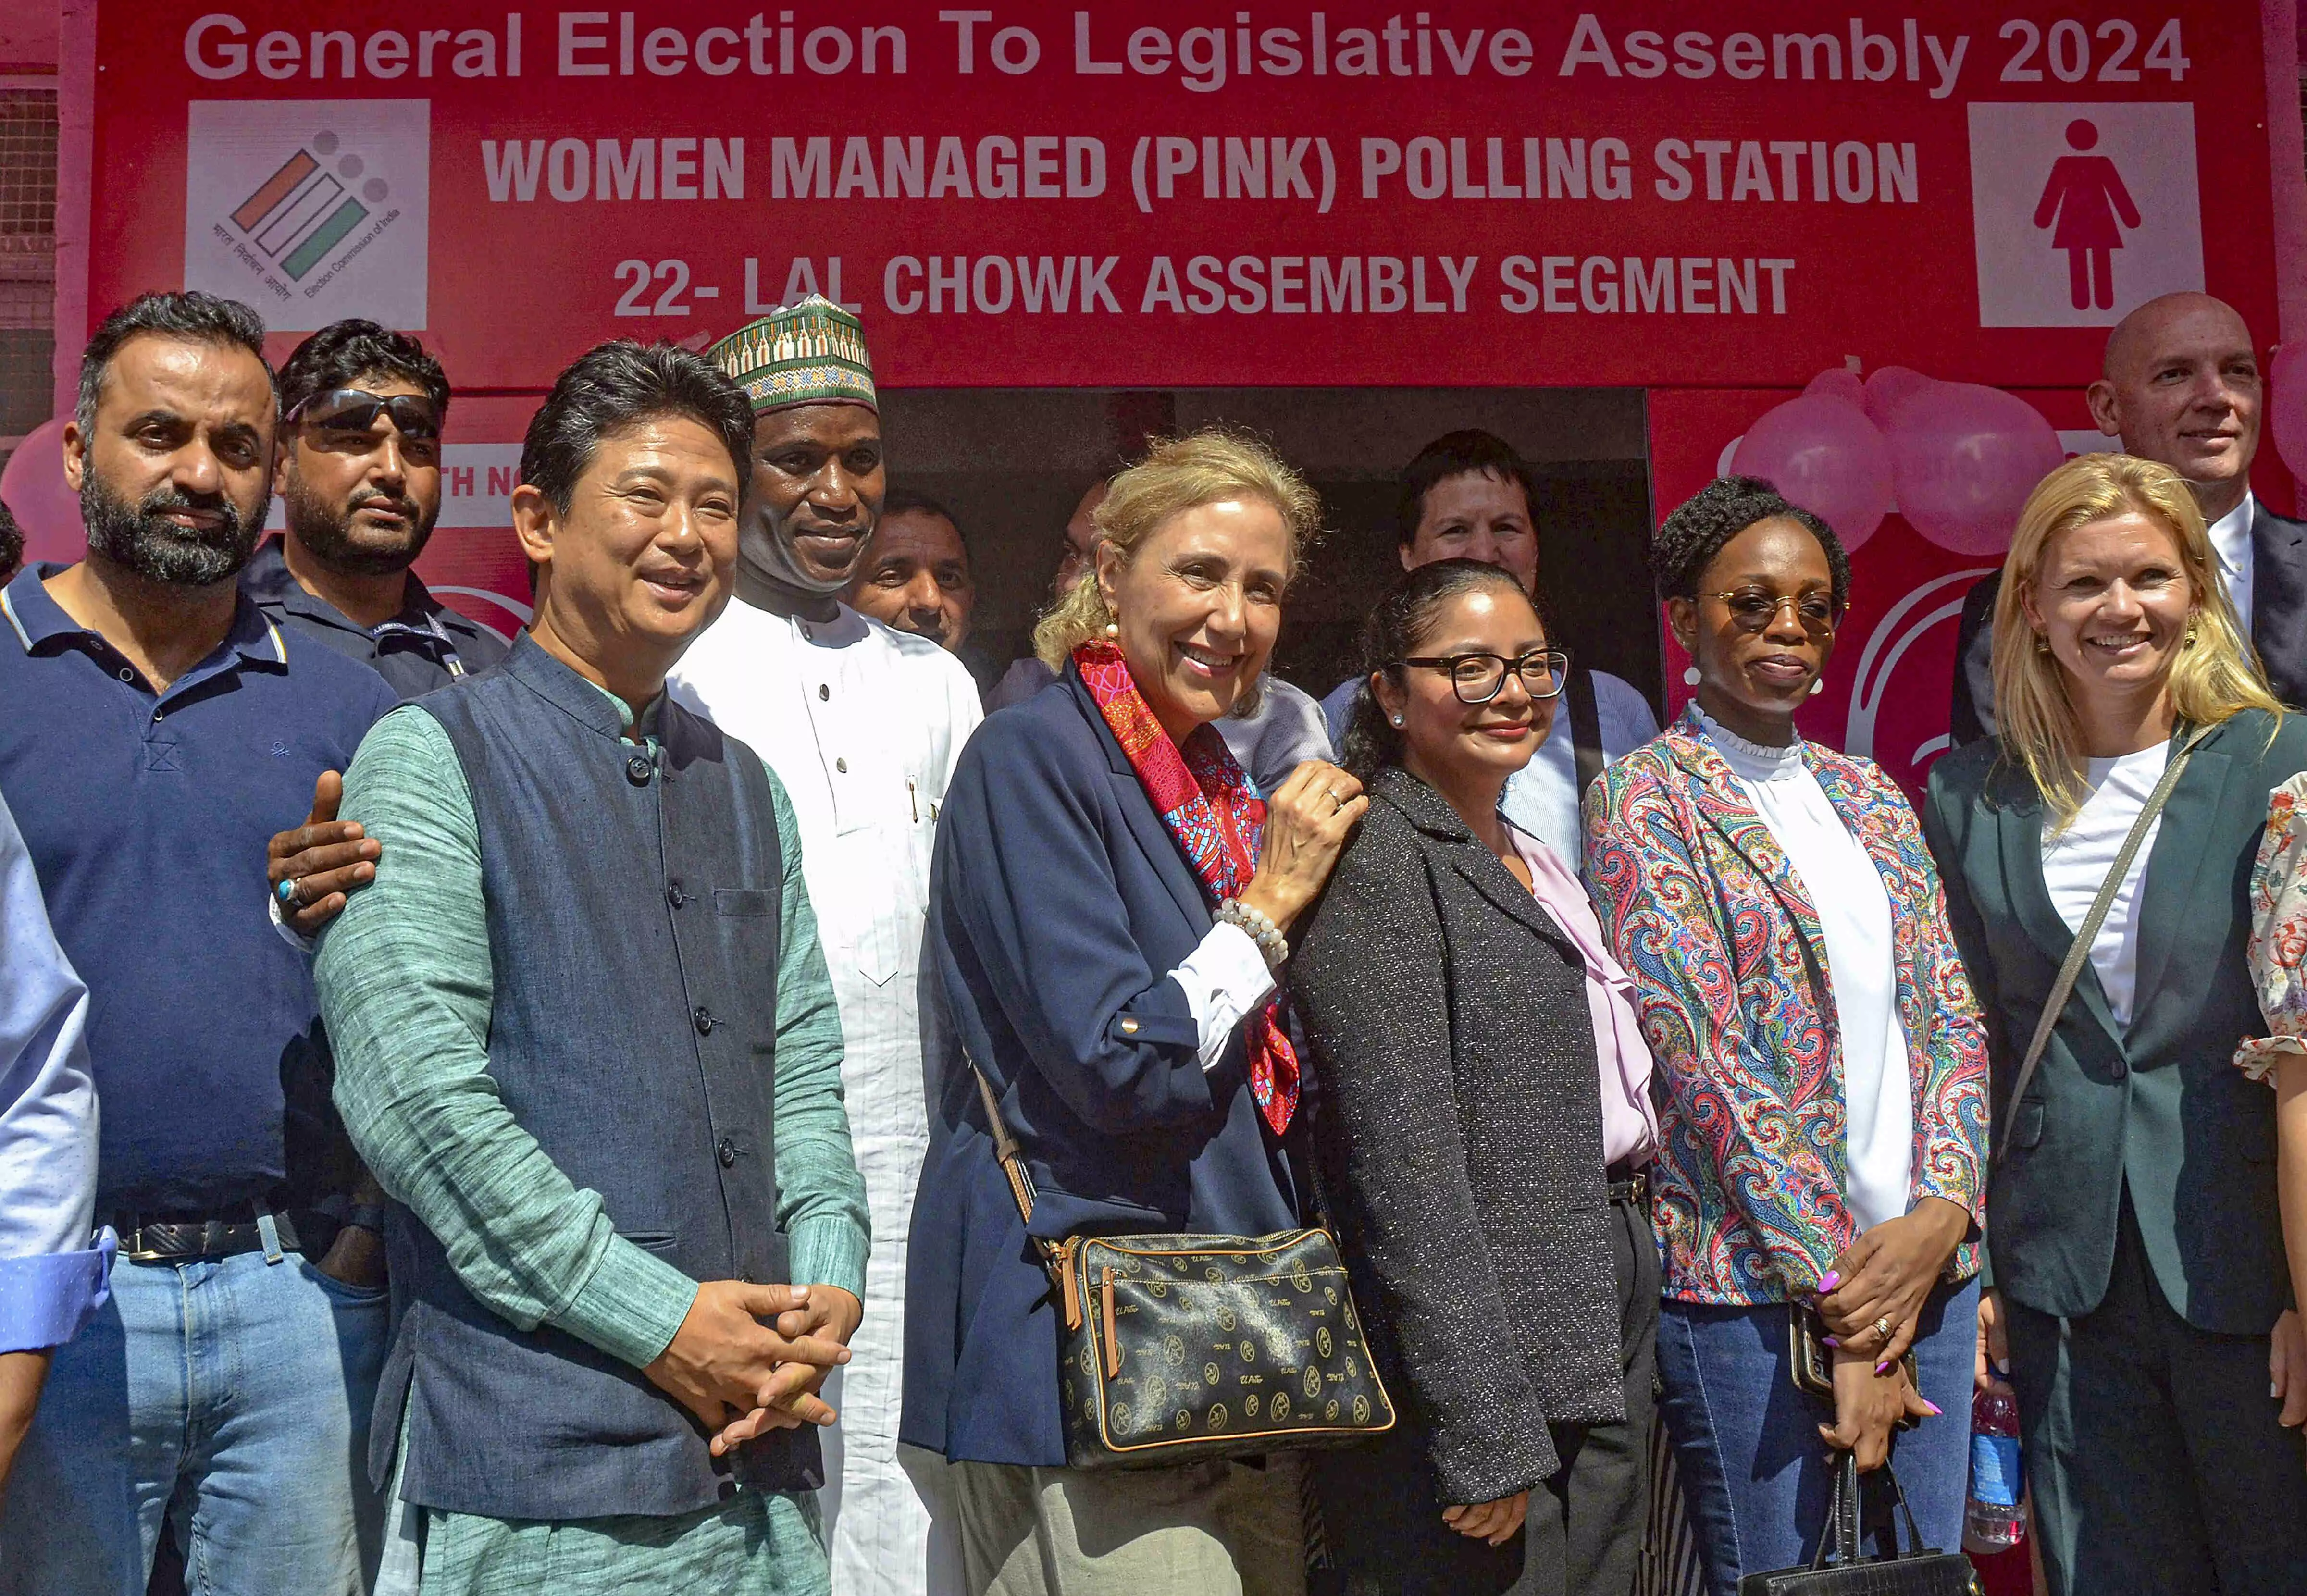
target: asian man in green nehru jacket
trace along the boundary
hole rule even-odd
[[[502,666],[432,693],[381,721],[347,772],[342,812],[382,845],[375,878],[325,934],[316,966],[347,1127],[391,1197],[395,1285],[404,1306],[379,1398],[373,1472],[393,1482],[394,1532],[380,1590],[455,1596],[666,1592],[800,1596],[830,1588],[813,1491],[824,1480],[818,1428],[836,1416],[818,1392],[861,1319],[868,1216],[842,1095],[842,1034],[785,791],[756,754],[665,691],[666,673],[730,599],[754,424],[747,397],[702,358],[669,347],[606,343],[564,371],[528,428],[512,514],[536,579],[535,617]]]

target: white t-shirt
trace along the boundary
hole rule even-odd
[[[2087,760],[2085,777],[2089,794],[2071,826],[2054,837],[2054,822],[2045,817],[2042,850],[2043,876],[2052,904],[2071,931],[2079,931],[2130,830],[2168,764],[2169,745],[2162,743],[2130,755]],[[2140,887],[2162,819],[2159,815],[2150,827],[2094,940],[2089,957],[2116,1023],[2129,1025],[2135,995],[2138,939],[2137,909]]]
[[[1800,742],[1783,748],[1755,744],[1731,734],[1702,712],[1700,721],[1803,884],[1818,917],[1831,993],[1838,1021],[1846,1111],[1846,1206],[1860,1231],[1908,1213],[1912,1183],[1914,1097],[1908,1045],[1898,1004],[1895,935],[1890,898],[1872,858],[1854,837],[1803,759]]]

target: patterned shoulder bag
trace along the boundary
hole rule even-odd
[[[1335,1240],[1317,1226],[1254,1238],[1161,1233],[1033,1240],[1051,1283],[1059,1317],[1059,1384],[1069,1466],[1087,1470],[1167,1467],[1218,1458],[1351,1445],[1392,1429],[1398,1419],[1366,1345]],[[999,1162],[1020,1214],[1030,1223],[1037,1197],[1020,1149],[1004,1123],[991,1084],[970,1059]]]

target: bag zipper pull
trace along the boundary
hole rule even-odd
[[[1106,1370],[1108,1378],[1117,1378],[1121,1371],[1121,1355],[1116,1322],[1114,1280],[1116,1272],[1110,1265],[1102,1270],[1102,1301],[1104,1322],[1106,1346]]]
[[[1076,1242],[1069,1240],[1059,1251],[1059,1286],[1066,1326],[1068,1332],[1079,1331],[1083,1323],[1076,1268]]]

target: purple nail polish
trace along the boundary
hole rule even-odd
[[[1830,1348],[1840,1348],[1840,1343],[1838,1338],[1830,1335],[1822,1338],[1822,1344]]]
[[[1831,1293],[1840,1283],[1839,1272],[1830,1271],[1819,1280],[1816,1290],[1821,1294]]]
[[[1923,1405],[1932,1416],[1943,1416],[1943,1412],[1939,1406],[1926,1399],[1923,1399]]]
[[[1878,1377],[1887,1374],[1892,1366],[1889,1360],[1875,1364],[1874,1372]]]

